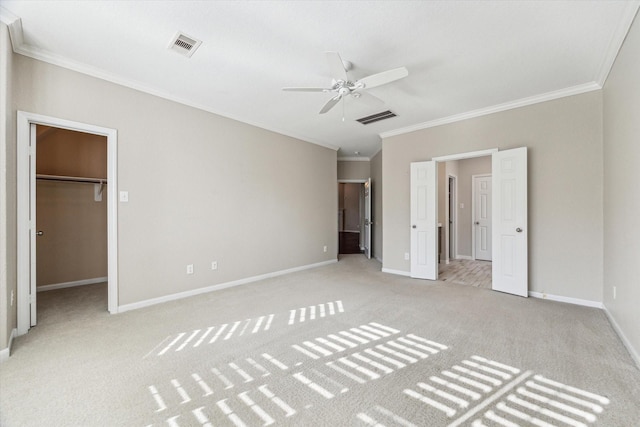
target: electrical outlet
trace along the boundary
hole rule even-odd
[[[129,200],[128,191],[120,191],[119,195],[120,201],[121,202],[128,202]]]
[[[404,255],[404,259],[406,260],[410,260],[410,253],[405,253]]]
[[[188,264],[186,268],[186,274],[190,275],[194,273],[194,268],[193,264]]]
[[[327,250],[327,246],[325,245],[323,248],[323,252],[325,252],[326,254]]]
[[[615,300],[617,296],[616,287],[617,286],[613,286],[613,299]]]
[[[211,264],[211,270],[216,270],[218,269],[218,265],[217,261],[212,261]]]
[[[12,289],[10,297],[10,306],[13,306],[14,302],[14,292]]]

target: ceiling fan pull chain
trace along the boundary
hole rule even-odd
[[[344,123],[345,119],[345,101],[343,96],[342,101],[342,105],[343,109],[342,116],[342,120]]]

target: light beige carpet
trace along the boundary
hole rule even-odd
[[[640,374],[601,310],[507,295],[483,289],[410,279],[381,273],[379,263],[354,254],[333,265],[117,315],[107,315],[104,284],[41,293],[40,325],[15,341],[13,355],[0,368],[0,422],[1,426],[231,426],[296,425],[305,426],[447,426],[509,426],[513,425],[634,426],[640,418]]]

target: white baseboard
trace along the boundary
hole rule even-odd
[[[120,313],[150,306],[162,303],[181,299],[228,288],[242,285],[291,273],[336,263],[338,259],[334,259],[317,263],[269,273],[206,287],[159,297],[119,306],[117,312]]]
[[[382,258],[378,257],[375,257],[374,255],[374,259],[375,259],[382,264],[383,262]]]
[[[554,301],[567,303],[584,306],[602,309],[604,307],[602,302],[596,301],[579,299],[570,297],[561,296],[538,292],[529,291],[528,294],[531,297],[535,298],[546,299]]]
[[[17,330],[15,327],[11,332],[8,343],[7,348],[0,350],[0,363],[4,362],[4,361],[8,360],[11,352],[12,343],[15,336],[17,336]]]
[[[398,275],[409,277],[410,277],[410,272],[385,268],[382,268],[381,271],[385,273],[393,274]]]
[[[64,288],[80,286],[101,283],[109,281],[107,277],[100,277],[98,278],[86,279],[77,281],[65,282],[61,283],[37,286],[37,292],[41,292]]]
[[[455,259],[469,260],[473,260],[475,259],[471,256],[463,255],[459,255],[457,254]]]
[[[640,355],[636,349],[632,345],[612,315],[603,303],[603,309],[610,323],[617,334],[621,340],[639,369],[640,369]]]

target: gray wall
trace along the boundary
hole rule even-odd
[[[36,184],[36,211],[37,230],[42,230],[44,234],[38,238],[36,248],[37,269],[36,274],[37,286],[53,285],[90,279],[107,278],[107,190],[104,186],[102,201],[94,201],[94,185],[85,183],[46,181],[38,180]]]
[[[618,56],[604,88],[604,285],[603,296],[605,305],[635,354],[636,362],[640,364],[640,269],[638,265],[640,258],[640,148],[640,31],[640,21],[637,16],[635,21]],[[616,286],[617,298],[613,298],[613,286]]]
[[[370,176],[370,161],[351,161],[339,160],[337,166],[337,172],[339,180],[367,180]]]
[[[372,182],[372,215],[373,225],[372,230],[373,252],[372,256],[382,262],[383,256],[383,226],[382,203],[383,180],[382,161],[383,154],[381,149],[370,161],[370,170]]]
[[[0,350],[6,349],[13,329],[17,327],[16,301],[17,295],[16,282],[17,278],[16,237],[17,224],[16,219],[16,114],[14,107],[15,99],[15,84],[14,59],[7,26],[0,22],[0,171],[2,175],[0,181],[0,237]],[[14,296],[13,306],[11,302],[11,296],[12,292]]]
[[[384,236],[384,268],[410,272],[410,262],[403,259],[404,252],[410,252],[409,172],[411,162],[428,160],[434,157],[494,148],[504,149],[528,146],[529,266],[529,290],[593,301],[602,301],[603,217],[602,109],[602,91],[588,93],[560,99],[383,139],[383,169],[385,186],[383,190]]]
[[[118,133],[118,187],[129,192],[129,202],[118,205],[119,273],[119,304],[123,305],[254,276],[335,259],[337,251],[337,172],[335,151],[275,133],[19,55],[14,55],[19,92],[17,109],[117,129]],[[186,276],[186,264],[195,264],[195,274]],[[218,261],[218,271],[212,271],[209,264]]]

